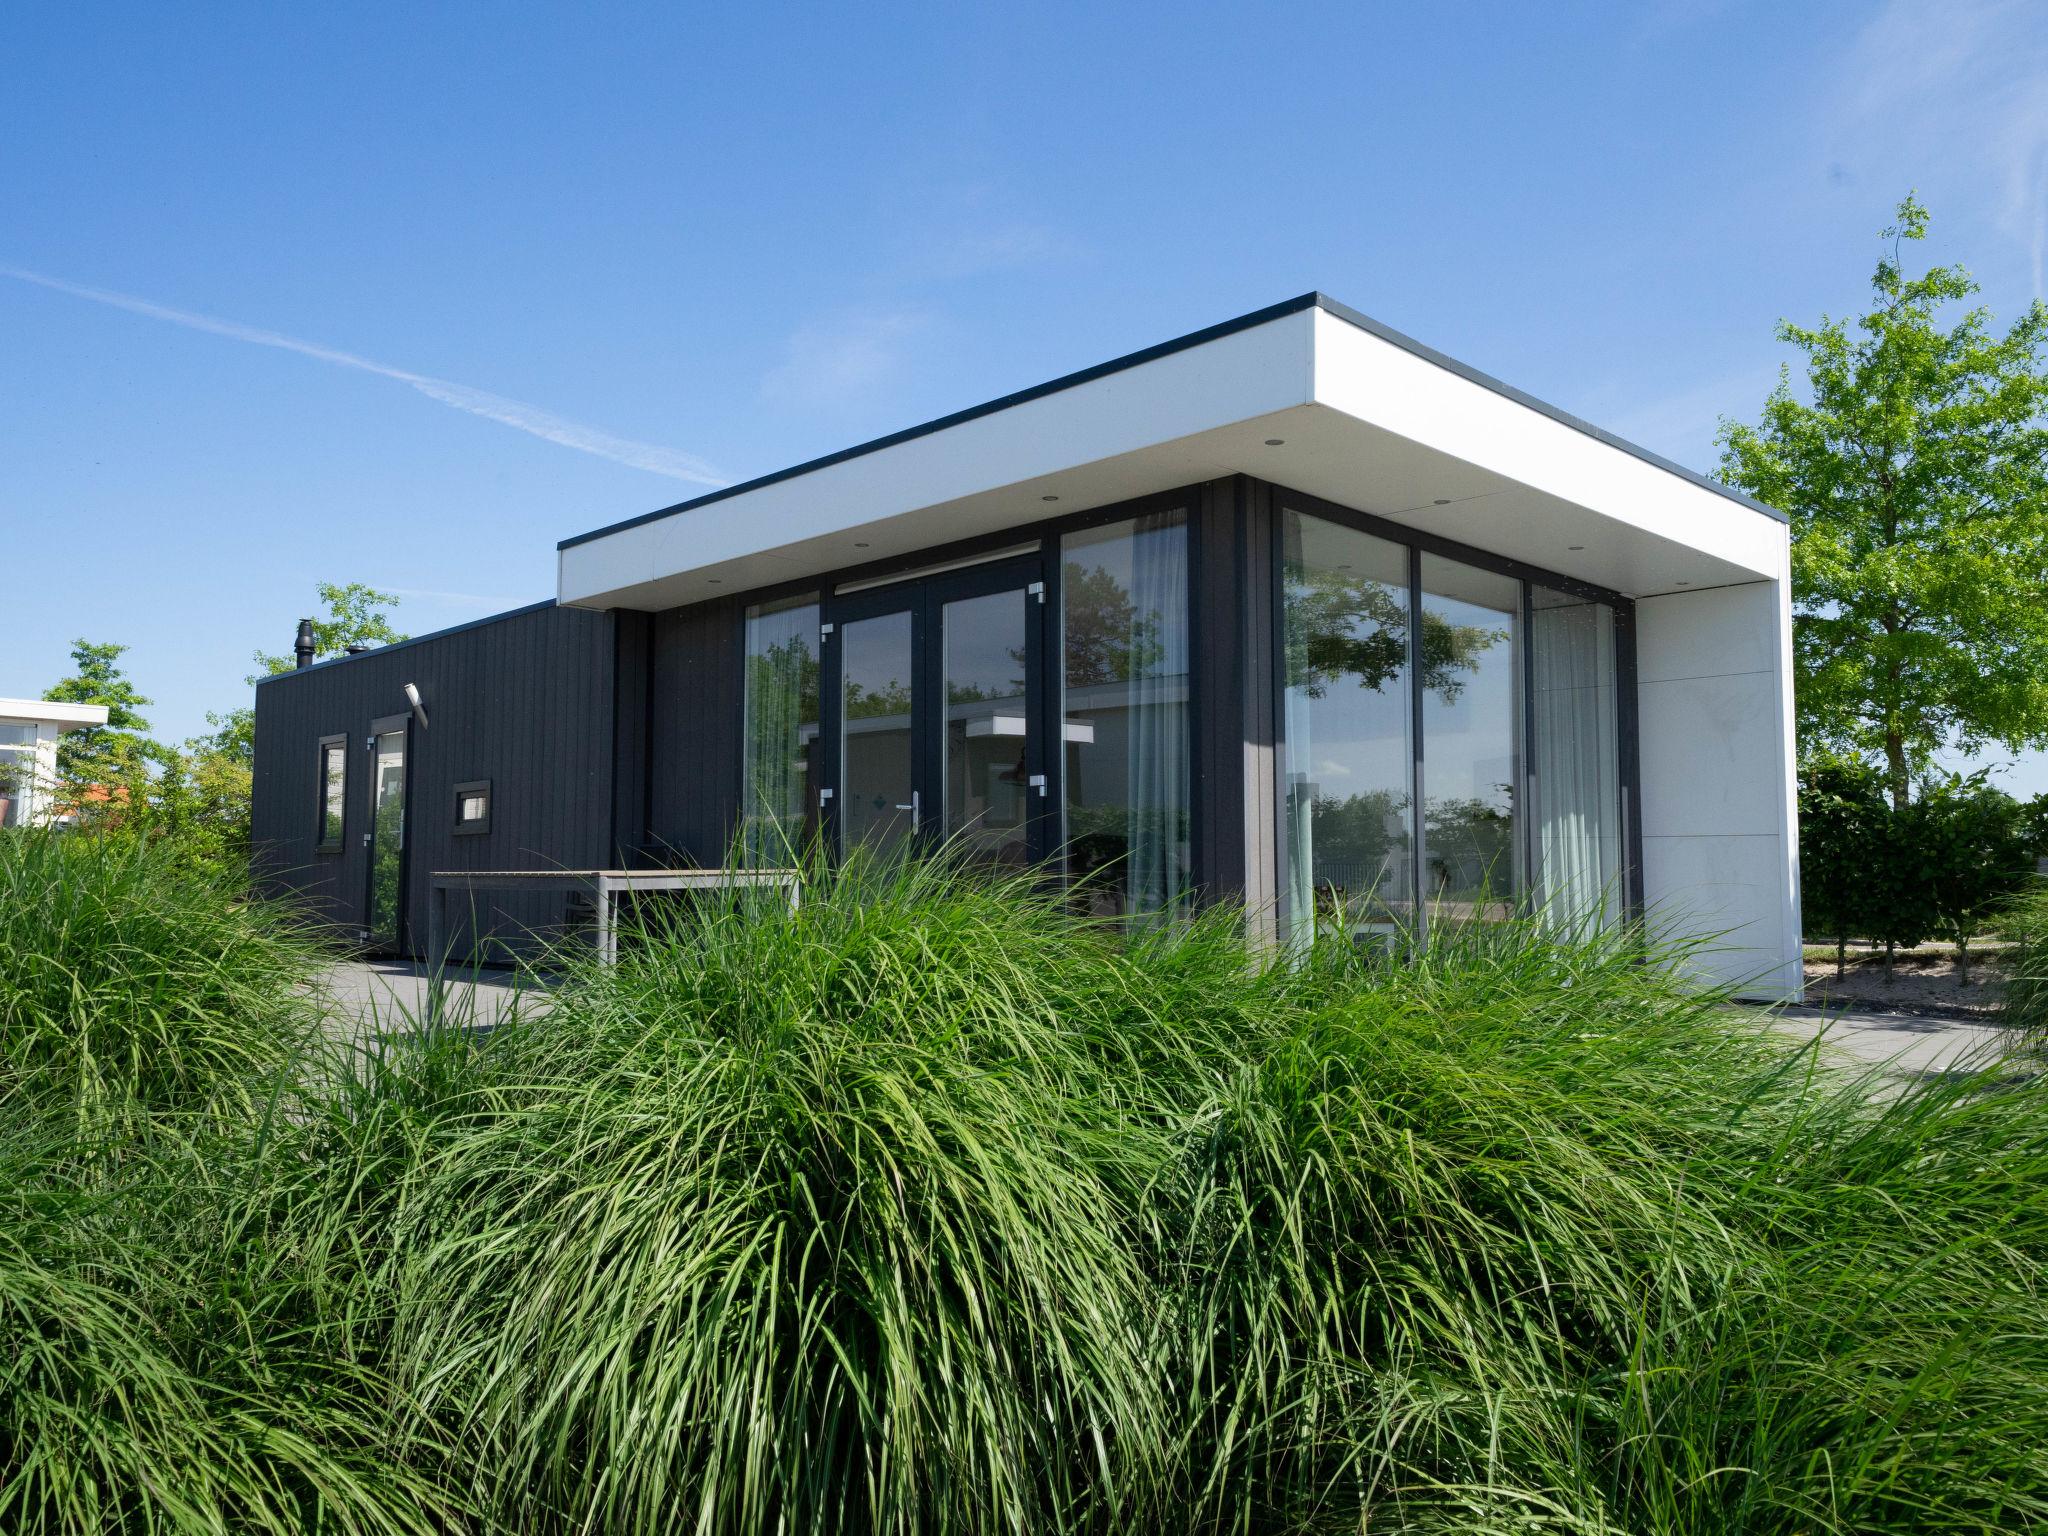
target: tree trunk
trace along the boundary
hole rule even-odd
[[[1893,978],[1896,944],[1895,940],[1887,939],[1886,943],[1884,967],[1884,981],[1888,987],[1892,982]]]
[[[1846,935],[1839,935],[1837,942],[1837,965],[1835,977],[1838,981],[1844,978],[1846,967]]]
[[[1887,732],[1885,744],[1888,783],[1894,813],[1900,813],[1906,809],[1909,797],[1909,781],[1906,756],[1901,733],[1894,729]]]
[[[1968,941],[1967,937],[1959,936],[1955,942],[1956,964],[1959,989],[1969,986],[1969,966]]]

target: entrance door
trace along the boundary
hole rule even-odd
[[[365,934],[372,948],[389,951],[401,948],[404,907],[405,813],[409,716],[399,715],[375,720],[371,727],[370,822],[364,837],[369,852]]]
[[[1044,858],[1049,851],[1044,740],[1046,620],[1038,557],[1032,556],[963,569],[832,599],[826,732],[837,743],[832,818],[841,852],[864,846],[886,852],[946,842],[976,860],[1020,866]]]

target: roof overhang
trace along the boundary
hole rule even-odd
[[[107,705],[0,698],[0,720],[55,725],[61,733],[86,727],[106,725],[110,711]]]
[[[1782,515],[1456,363],[1316,294],[1209,330],[810,464],[562,542],[558,594],[564,604],[656,610],[837,571],[1240,472],[1633,596],[1783,575],[1788,536]]]

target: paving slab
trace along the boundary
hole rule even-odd
[[[337,1026],[355,1036],[417,1031],[427,1018],[429,971],[422,963],[396,960],[341,961],[329,967],[323,980]],[[528,974],[498,967],[448,967],[444,974],[446,1018],[478,1029],[493,1027],[516,1011],[523,1017],[533,1017],[548,1007],[548,987]]]
[[[2007,1061],[2021,1044],[2019,1034],[2001,1026],[1947,1017],[1786,1007],[1773,1015],[1777,1027],[1805,1038],[1819,1038],[1831,1049],[1904,1080],[1973,1072]],[[2035,1070],[2030,1062],[2013,1064],[2017,1076],[2032,1076]]]

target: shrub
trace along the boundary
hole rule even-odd
[[[57,1103],[87,1119],[203,1109],[245,1112],[312,1037],[318,1022],[299,990],[310,980],[319,953],[283,910],[248,901],[225,879],[192,870],[161,844],[36,830],[0,831],[0,1114],[21,1115],[28,1103]]]
[[[0,1528],[518,1531],[1124,1531],[1993,1532],[2048,1524],[2048,1103],[2037,1090],[1956,1075],[1882,1095],[1679,978],[1668,949],[1633,929],[1564,939],[1528,925],[1442,925],[1400,961],[1330,942],[1279,966],[1256,966],[1228,913],[1132,935],[1085,917],[1032,878],[859,863],[813,879],[800,910],[753,898],[641,914],[647,930],[611,970],[576,959],[548,1014],[477,1034],[429,1030],[287,1077],[288,1115],[253,1090],[201,1091],[208,1115],[130,1118],[125,1155],[68,1184],[26,1133],[0,1138],[0,1417]]]

